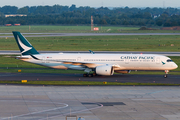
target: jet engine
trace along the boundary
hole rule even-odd
[[[95,70],[96,72],[96,74],[101,75],[107,75],[108,76],[113,75],[114,72],[113,67],[114,66],[109,65],[105,65],[103,66],[97,66]]]

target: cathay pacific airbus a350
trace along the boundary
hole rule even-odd
[[[75,54],[65,53],[67,54],[62,53],[42,54],[38,53],[34,47],[30,44],[20,32],[14,31],[13,30],[13,34],[15,38],[21,52],[21,56],[17,56],[16,58],[24,61],[49,67],[57,69],[69,69],[78,70],[82,70],[86,73],[82,75],[84,76],[103,75],[107,75],[109,76],[114,74],[114,72],[119,73],[128,73],[132,70],[164,70],[165,72],[164,78],[165,76],[166,78],[169,71],[170,70],[176,69],[178,66],[168,57],[162,55],[148,54],[94,54],[90,53],[84,54]],[[92,73],[94,74],[89,74]]]

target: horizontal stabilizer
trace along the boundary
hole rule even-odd
[[[3,56],[9,58],[10,58],[23,59],[31,59],[28,57],[16,56]]]

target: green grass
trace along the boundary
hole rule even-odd
[[[95,27],[99,27],[99,31],[91,31],[91,27],[90,25],[88,26],[70,26],[54,25],[36,25],[38,26],[33,25],[32,26],[31,25],[29,30],[29,27],[30,26],[0,26],[0,33],[11,33],[13,31],[19,31],[25,33],[29,33],[27,32],[34,33],[93,33],[91,32],[96,33],[179,33],[180,31],[174,30],[137,30],[141,27],[130,27],[112,26],[93,26]],[[157,29],[159,29],[158,27]]]
[[[103,86],[115,85],[124,86],[179,86],[180,84],[175,84],[171,83],[173,84],[159,83],[128,83],[112,82],[107,82],[107,84],[105,84],[102,82],[85,81],[27,81],[27,83],[21,83],[21,81],[0,81],[0,84],[16,84],[31,85],[73,85],[88,86],[94,85]]]
[[[30,26],[30,28],[29,30],[29,26],[1,26],[0,28],[0,32],[3,33],[11,33],[13,31],[19,31],[25,33],[29,33],[27,32],[34,33],[80,33],[99,32],[103,33],[104,32],[123,32],[132,31],[136,31],[140,28],[138,27],[124,27],[108,26],[98,26],[100,30],[98,31],[91,31],[91,26],[61,26],[62,25],[53,26],[49,25],[45,26],[41,25],[43,26]],[[96,25],[95,27],[97,27]]]
[[[87,51],[90,49],[94,51],[171,51],[176,52],[180,51],[180,36],[176,35],[162,36],[153,36],[149,35],[151,36],[89,36],[59,37],[45,37],[27,38],[30,42],[38,51],[42,50],[53,51]],[[19,49],[14,39],[15,38],[10,38],[4,39],[6,38],[0,38],[0,50],[19,50]],[[175,46],[170,46],[173,44]]]
[[[178,66],[178,68],[174,70],[171,71],[179,71],[178,75],[179,73],[180,75],[180,57],[178,56],[170,56],[170,57]]]

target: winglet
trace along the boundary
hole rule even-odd
[[[21,33],[17,31],[13,31],[12,34],[13,32],[14,38],[15,38],[17,43],[22,55],[27,55],[34,54],[32,55],[36,54],[39,54],[36,50],[28,41]]]
[[[89,50],[90,53],[95,54],[93,51]]]

